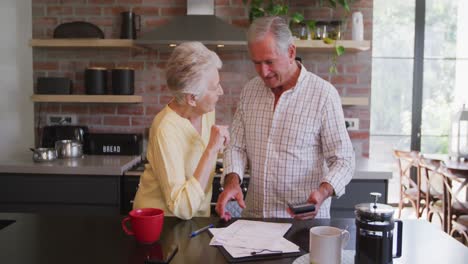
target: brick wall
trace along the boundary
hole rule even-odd
[[[84,94],[84,69],[89,66],[102,66],[108,68],[123,66],[133,67],[136,71],[135,94],[143,95],[144,102],[140,104],[85,104],[35,103],[36,128],[45,125],[46,115],[51,113],[56,114],[64,113],[77,114],[79,124],[88,126],[92,132],[146,133],[154,116],[171,98],[164,80],[164,65],[169,55],[170,50],[156,50],[138,51],[127,49],[55,49],[33,48],[34,81],[41,76],[62,76],[72,78],[74,86],[73,94]],[[131,9],[142,17],[142,33],[167,23],[173,16],[185,15],[186,11],[186,1],[182,0],[32,0],[33,38],[51,38],[54,28],[61,23],[73,21],[86,21],[98,25],[108,38],[119,38],[120,26],[119,13]],[[346,96],[364,96],[370,98],[371,76],[371,51],[346,54],[338,58],[338,74],[334,75],[329,74],[330,54],[320,52],[298,51],[306,68],[334,84],[340,94]],[[221,80],[225,93],[217,105],[217,122],[224,124],[231,124],[241,89],[246,82],[256,74],[246,51],[228,51],[216,50],[224,64],[221,73]],[[344,106],[345,117],[356,117],[360,119],[360,130],[349,132],[358,155],[368,156],[370,110],[369,106]],[[215,14],[229,23],[244,27],[248,26],[247,12],[240,0],[215,0]],[[306,19],[327,20],[341,18],[343,14],[318,5],[318,1],[310,0],[290,0],[290,10],[304,13]],[[352,6],[352,12],[361,11],[364,17],[365,40],[372,40],[372,0],[356,0]],[[344,39],[351,39],[351,30],[348,24]]]

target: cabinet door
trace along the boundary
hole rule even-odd
[[[17,174],[2,174],[0,177],[2,184],[0,184],[0,208],[10,211],[30,211],[37,212],[58,210],[58,212],[68,211],[72,212],[76,209],[76,213],[85,212],[86,208],[90,208],[94,212],[99,212],[103,210],[107,212],[117,212],[120,204],[120,176],[75,175],[47,175]]]

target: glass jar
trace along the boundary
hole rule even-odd
[[[316,22],[315,33],[313,39],[318,40],[320,40],[325,38],[328,36],[327,33],[327,22],[322,21],[318,21]]]
[[[328,24],[327,32],[328,38],[335,40],[340,40],[341,38],[341,28],[342,24],[341,21],[330,21]]]

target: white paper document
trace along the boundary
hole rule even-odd
[[[217,246],[223,246],[233,258],[245,257],[250,256],[252,252],[256,252],[256,255],[278,253],[286,253],[299,252],[299,247],[283,237],[292,225],[288,223],[274,223],[246,220],[239,220],[225,228],[213,228],[209,230],[213,235],[210,245]]]

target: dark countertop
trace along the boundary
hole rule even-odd
[[[0,159],[0,173],[16,173],[35,174],[39,175],[43,174],[82,175],[121,175],[141,160],[141,156],[121,156],[99,155],[85,155],[80,158],[56,159],[57,160],[46,162],[34,162],[32,159],[32,152],[27,152],[22,155]]]
[[[10,264],[27,263],[143,263],[145,248],[137,244],[132,237],[125,235],[121,228],[121,217],[64,216],[0,213],[0,219],[7,220],[15,220],[16,222],[0,230],[0,262]],[[431,224],[421,220],[404,220],[403,257],[393,263],[467,263],[468,257],[468,248],[453,239]],[[218,227],[226,226],[216,218],[196,218],[189,221],[185,221],[171,217],[165,217],[164,228],[160,243],[178,243],[179,251],[170,263],[227,263],[218,248],[208,245],[210,238],[209,234],[205,232],[194,238],[190,239],[188,234],[212,222]],[[287,219],[269,221],[293,222],[293,226],[285,237],[308,251],[309,227],[317,225],[330,225],[345,228],[347,225],[352,237],[346,249],[354,249],[355,234],[354,219],[336,219],[328,220],[296,221]],[[292,263],[294,258],[284,258],[268,261],[258,261],[254,263]],[[0,221],[0,229],[4,222]]]

